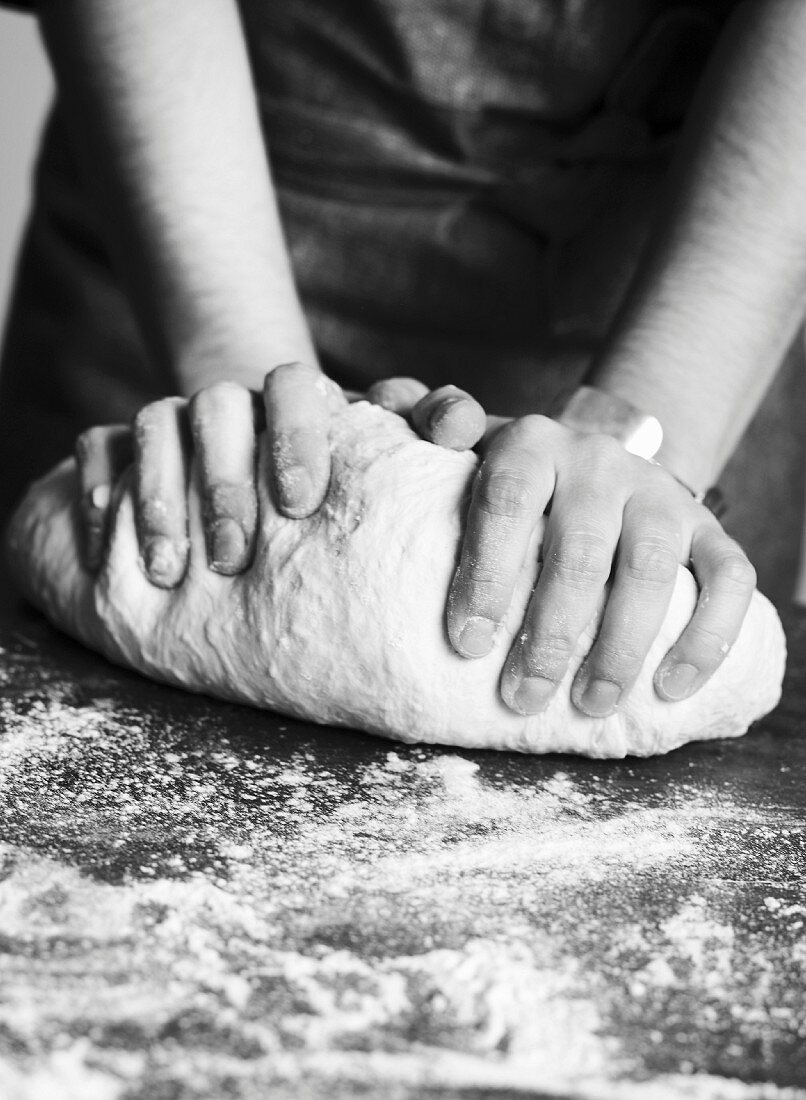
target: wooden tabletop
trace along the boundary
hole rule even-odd
[[[111,666],[53,631],[38,615],[7,595],[0,624],[0,812],[3,868],[0,897],[0,1095],[6,1100],[186,1100],[324,1098],[640,1097],[777,1098],[806,1096],[806,614],[789,613],[790,666],[783,704],[744,738],[695,746],[650,761],[607,762],[413,747],[309,725],[163,688]]]

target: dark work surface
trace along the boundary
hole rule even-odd
[[[365,736],[316,727],[164,688],[117,669],[64,638],[7,593],[0,628],[2,881],[0,885],[0,1097],[148,1100],[241,1097],[509,1098],[518,1096],[641,1097],[806,1097],[806,614],[789,613],[790,669],[781,707],[742,739],[694,746],[654,760],[619,762],[408,748]]]

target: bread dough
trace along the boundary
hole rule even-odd
[[[196,482],[190,493],[191,564],[184,584],[169,592],[148,583],[138,555],[131,494],[123,492],[117,509],[107,564],[95,579],[81,569],[78,556],[76,467],[70,459],[32,486],[12,521],[9,540],[13,569],[29,598],[57,625],[113,660],[163,682],[318,722],[353,727],[403,740],[536,752],[570,752],[605,758],[662,753],[691,740],[738,735],[778,702],[785,658],[783,631],[772,605],[756,592],[738,642],[707,686],[690,700],[669,704],[655,696],[653,670],[690,618],[697,597],[693,577],[681,567],[668,615],[635,687],[615,715],[593,720],[575,710],[569,700],[570,683],[595,635],[597,622],[586,632],[562,686],[544,714],[524,718],[507,710],[497,695],[500,672],[536,577],[538,542],[523,571],[511,611],[491,655],[465,661],[450,648],[445,629],[445,601],[457,557],[462,521],[477,460],[471,452],[456,453],[420,440],[398,416],[362,402],[346,408],[332,420],[333,474],[328,498],[319,513],[303,521],[280,517],[261,483],[261,527],[254,566],[242,576],[225,578],[207,569]]]

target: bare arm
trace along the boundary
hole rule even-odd
[[[267,370],[279,362],[316,359],[294,286],[271,183],[236,0],[43,0],[39,9],[44,35],[71,122],[72,136],[89,189],[100,204],[111,247],[153,355],[172,375],[177,389],[187,395],[212,382],[228,378],[259,389]]]
[[[806,300],[806,6],[799,0],[749,0],[738,7],[698,92],[668,184],[665,205],[646,260],[635,281],[614,336],[591,378],[593,384],[627,399],[660,419],[666,438],[659,459],[687,484],[700,491],[715,481],[757,407],[803,317]]]

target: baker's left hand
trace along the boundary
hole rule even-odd
[[[187,536],[187,482],[191,453],[198,463],[209,568],[228,577],[245,571],[252,563],[258,519],[256,432],[265,428],[269,436],[269,476],[279,511],[291,518],[303,518],[318,510],[326,493],[330,475],[329,418],[350,400],[365,399],[406,417],[424,440],[459,451],[476,445],[486,429],[485,411],[470,395],[450,385],[434,390],[411,378],[392,378],[375,383],[365,394],[346,394],[317,370],[301,363],[283,364],[267,374],[262,396],[226,380],[200,389],[190,401],[173,396],[149,403],[139,412],[132,427],[123,424],[91,427],[78,438],[76,449],[80,490],[79,510],[84,564],[93,573],[101,566],[107,548],[111,512],[120,478],[132,461],[137,528],[147,577],[160,588],[175,588],[185,576],[190,548]]]
[[[453,647],[467,659],[487,655],[506,616],[534,529],[547,509],[542,568],[523,621],[505,663],[501,681],[501,698],[518,714],[542,712],[557,689],[585,627],[592,621],[608,580],[612,580],[598,636],[574,680],[571,700],[580,711],[595,718],[610,715],[629,693],[665,618],[680,563],[691,567],[701,588],[692,620],[655,670],[655,692],[668,702],[683,699],[698,691],[720,665],[738,635],[755,586],[755,571],[740,547],[726,535],[716,518],[665,470],[629,453],[607,435],[581,435],[546,417],[531,414],[505,424],[491,435],[474,485],[460,561],[448,600],[448,630]]]

